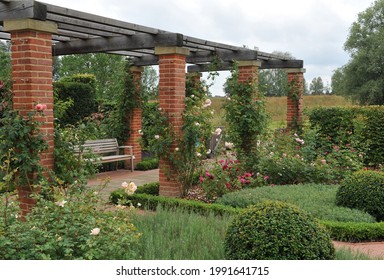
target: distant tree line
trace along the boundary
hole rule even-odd
[[[362,105],[384,105],[384,46],[383,42],[384,34],[384,0],[376,0],[371,6],[364,11],[358,14],[358,19],[352,25],[350,29],[349,35],[345,43],[344,48],[350,55],[350,59],[347,64],[335,70],[332,79],[332,86],[333,90],[336,94],[343,95]]]

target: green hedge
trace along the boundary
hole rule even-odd
[[[339,107],[317,108],[313,109],[307,113],[309,117],[310,127],[317,130],[318,136],[318,145],[325,150],[331,150],[334,145],[341,146],[348,144],[352,145],[357,149],[365,152],[364,163],[368,166],[377,166],[384,162],[384,121],[384,106],[369,106],[365,107]]]
[[[55,98],[62,101],[73,100],[73,106],[68,108],[64,116],[59,120],[62,125],[70,124],[74,124],[79,121],[97,111],[96,94],[96,86],[95,88],[96,81],[93,75],[80,75],[73,75],[75,76],[66,77],[57,82],[54,83]]]
[[[324,221],[320,221],[329,231],[332,239],[340,241],[351,242],[361,242],[384,241],[384,222],[378,223],[362,223],[344,222]]]
[[[156,196],[160,195],[159,194],[159,185],[158,181],[153,183],[148,183],[141,186],[138,186],[137,191],[136,189],[135,194],[146,194]],[[109,198],[112,203],[114,204],[118,204],[119,200],[124,200],[128,199],[129,196],[125,193],[124,189],[121,188],[111,193]]]
[[[123,190],[117,190],[112,193],[110,197],[110,201],[115,204],[117,204],[118,200],[123,198],[130,202],[132,205],[136,205],[139,203],[146,209],[152,210],[156,210],[157,206],[160,205],[165,208],[179,208],[188,211],[204,215],[211,213],[218,215],[222,215],[226,213],[237,213],[242,210],[226,206],[217,204],[209,204],[202,202],[177,198],[172,198],[160,196],[156,196],[144,193],[131,195],[129,196],[125,194]]]
[[[149,159],[145,159],[137,164],[135,169],[138,170],[144,171],[149,170],[155,169],[159,168],[159,159],[155,158],[151,158]]]

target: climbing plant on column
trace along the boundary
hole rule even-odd
[[[251,79],[247,82],[239,82],[239,70],[236,65],[231,72],[231,76],[226,80],[226,101],[224,104],[225,114],[225,118],[228,125],[227,130],[229,138],[233,142],[238,159],[241,161],[246,169],[251,168],[258,162],[257,144],[263,134],[266,130],[268,122],[268,117],[265,106],[265,99],[263,94],[257,90],[257,82]]]
[[[145,138],[148,143],[149,150],[156,155],[169,162],[172,170],[165,170],[165,175],[172,173],[175,178],[180,184],[181,195],[185,196],[190,188],[196,183],[201,165],[201,161],[206,158],[211,151],[207,148],[213,131],[210,120],[212,116],[211,101],[209,98],[209,91],[207,85],[203,82],[197,82],[192,79],[187,79],[186,86],[185,110],[183,114],[183,124],[181,137],[177,137],[173,128],[169,121],[169,115],[161,107],[157,107],[157,110],[152,112],[154,116],[152,125],[148,129],[142,133],[149,134],[152,136]]]

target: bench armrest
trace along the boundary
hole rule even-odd
[[[131,156],[132,154],[133,156],[133,146],[118,146],[119,149],[123,149],[128,148]]]
[[[130,149],[134,147],[132,146],[120,146],[117,148],[130,148]]]

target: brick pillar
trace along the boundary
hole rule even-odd
[[[139,132],[142,128],[142,108],[134,108],[131,116],[130,123],[130,136],[125,145],[128,146],[133,146],[133,153],[135,157],[135,165],[140,162],[141,162],[142,158],[142,153],[141,146],[139,142],[141,136]],[[141,88],[141,79],[144,68],[140,67],[132,66],[129,70],[133,75],[134,81],[136,86],[136,90],[140,91]],[[141,92],[138,93],[137,98],[141,98]]]
[[[304,90],[304,77],[305,69],[287,69],[289,90],[287,97],[287,131],[295,131],[300,130],[302,123],[302,97]]]
[[[185,71],[186,67],[186,57],[189,53],[189,49],[178,47],[156,47],[155,52],[159,57],[159,71],[160,75],[159,84],[159,95],[160,107],[169,117],[170,122],[174,129],[175,134],[177,138],[181,136],[183,121],[182,117],[185,107],[185,93],[186,75]],[[175,197],[181,196],[181,187],[176,179],[173,169],[170,163],[163,158],[160,158],[160,169],[159,173],[160,189],[160,195]],[[175,143],[171,149],[177,148]]]
[[[29,19],[9,20],[4,21],[4,29],[11,33],[12,51],[12,61],[13,99],[13,109],[19,111],[21,115],[27,115],[27,113],[35,110],[35,105],[38,103],[46,104],[47,108],[44,112],[44,116],[38,118],[44,123],[41,128],[41,132],[46,135],[46,140],[49,146],[48,151],[41,155],[40,164],[49,169],[53,169],[54,163],[54,155],[53,157],[54,143],[53,136],[54,130],[53,103],[52,66],[52,33],[57,33],[57,27],[55,23]],[[19,198],[23,216],[27,214],[36,202],[29,196],[33,190],[28,186],[18,186]]]
[[[255,92],[254,94],[256,99],[258,84],[258,78],[259,68],[261,65],[261,61],[257,61],[253,60],[251,61],[239,61],[238,67],[239,69],[239,82],[244,83],[252,83],[255,87]]]

